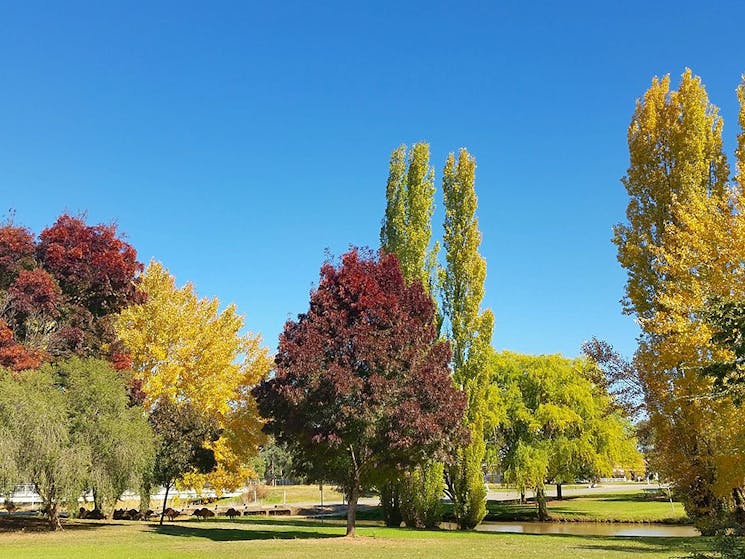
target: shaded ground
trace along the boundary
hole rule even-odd
[[[5,533],[15,533],[19,532],[34,533],[43,533],[50,532],[50,526],[48,520],[40,516],[20,515],[4,515],[0,517],[0,534]],[[85,531],[92,530],[103,527],[116,525],[119,523],[108,523],[93,521],[83,521],[62,519],[62,525],[64,530],[79,531]]]

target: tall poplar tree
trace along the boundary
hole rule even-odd
[[[618,247],[618,259],[629,275],[624,303],[626,312],[637,315],[642,331],[636,357],[655,443],[653,457],[655,468],[675,484],[690,515],[704,532],[714,528],[734,501],[742,501],[741,479],[729,474],[730,465],[742,463],[743,455],[738,449],[743,433],[733,402],[711,398],[712,381],[699,373],[711,358],[720,354],[710,343],[712,330],[701,318],[701,311],[709,298],[723,294],[742,294],[745,283],[735,271],[742,268],[742,252],[733,251],[743,237],[741,193],[728,184],[728,167],[722,147],[722,121],[715,106],[710,103],[701,80],[686,69],[678,90],[671,90],[669,77],[655,80],[637,105],[628,133],[630,165],[623,182],[630,197],[627,213],[628,224],[616,226],[614,241]]]
[[[432,230],[431,222],[434,211],[434,169],[430,165],[430,152],[428,143],[420,142],[413,145],[407,155],[407,145],[401,145],[392,152],[386,191],[386,208],[380,236],[382,249],[397,256],[405,279],[408,284],[418,280],[430,293],[432,289],[432,274],[438,247],[437,243],[430,249]]]
[[[418,281],[431,295],[434,287],[433,275],[438,247],[437,243],[430,249],[432,233],[432,218],[434,211],[434,169],[430,165],[430,152],[428,143],[421,142],[414,144],[408,152],[405,144],[392,151],[386,190],[386,210],[381,229],[380,237],[382,250],[396,255],[407,286]],[[381,503],[386,524],[398,527],[403,519],[407,525],[435,525],[439,522],[440,498],[444,484],[442,478],[442,464],[430,463],[416,466],[414,471],[404,472],[397,470],[385,473],[380,483]]]
[[[468,404],[466,422],[472,436],[469,444],[458,449],[453,463],[448,466],[446,473],[447,491],[454,505],[454,513],[460,529],[474,528],[486,514],[485,500],[486,494],[483,478],[482,467],[486,454],[484,436],[489,414],[494,412],[490,400],[490,376],[486,357],[490,346],[493,326],[493,315],[490,310],[480,311],[486,274],[486,262],[478,251],[481,239],[476,216],[477,200],[475,189],[475,159],[463,147],[456,158],[452,152],[448,156],[443,175],[443,187],[445,214],[443,243],[445,249],[446,267],[442,272],[442,280],[444,314],[448,322],[453,353],[453,377],[456,385],[467,394]]]

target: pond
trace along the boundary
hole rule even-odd
[[[691,537],[700,535],[698,530],[692,526],[682,525],[649,524],[633,523],[607,523],[573,522],[482,522],[475,531],[535,534],[556,534],[590,536],[604,536],[613,537],[617,536],[640,537]],[[443,523],[441,527],[447,529],[455,529],[455,525],[451,523]]]

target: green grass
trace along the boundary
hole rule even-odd
[[[259,499],[259,504],[273,505],[277,504],[307,503],[320,504],[320,493],[318,485],[291,485],[289,486],[268,486],[268,496]],[[333,486],[324,486],[324,503],[342,501],[342,494],[337,491]],[[241,497],[233,497],[219,500],[219,504],[242,504]],[[249,500],[247,504],[253,504],[253,499],[251,489],[248,493]]]
[[[611,493],[588,496],[566,497],[562,500],[553,500],[548,503],[549,515],[556,520],[600,522],[654,522],[674,524],[680,524],[689,522],[681,503],[675,502],[671,503],[662,496],[640,492],[631,492],[627,493]],[[491,501],[488,504],[490,520],[535,520],[536,510],[534,503],[523,505]]]
[[[325,522],[284,519],[259,519],[243,518],[236,521],[183,521],[161,527],[153,524],[133,523],[106,524],[93,521],[72,522],[62,533],[0,533],[0,549],[3,557],[18,559],[59,559],[74,558],[119,559],[155,556],[159,559],[236,559],[246,557],[260,557],[264,559],[316,558],[393,559],[418,557],[427,558],[458,558],[509,557],[513,559],[536,558],[631,558],[638,553],[649,559],[668,558],[684,555],[694,546],[699,547],[707,541],[702,538],[624,538],[520,535],[389,529],[374,525],[363,525],[358,528],[358,537],[354,539],[344,538],[342,522]]]

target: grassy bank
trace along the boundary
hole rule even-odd
[[[247,557],[261,557],[265,559],[317,558],[392,559],[419,557],[445,558],[456,557],[463,559],[507,556],[513,559],[548,557],[553,559],[574,558],[627,558],[632,554],[643,554],[647,559],[668,558],[687,554],[691,545],[702,546],[703,538],[616,538],[444,532],[424,532],[365,525],[358,528],[359,537],[352,539],[342,537],[344,529],[341,523],[325,523],[296,520],[242,519],[238,521],[186,521],[159,527],[153,524],[130,523],[108,524],[92,521],[73,521],[62,533],[0,533],[0,548],[4,556],[20,559],[61,559],[70,557],[112,559],[140,557],[157,557],[161,559],[229,559]]]
[[[566,497],[562,500],[553,500],[548,503],[549,513],[553,519],[564,521],[616,522],[653,522],[673,524],[689,523],[681,502],[672,502],[662,495],[639,492],[628,493],[612,493],[587,496]],[[487,520],[536,520],[536,508],[534,502],[523,505],[493,501],[488,502],[489,514]]]

